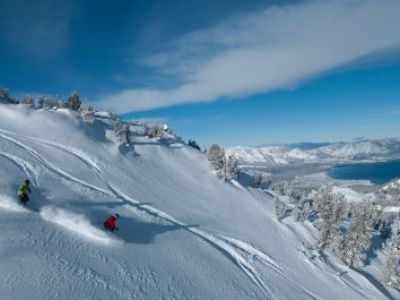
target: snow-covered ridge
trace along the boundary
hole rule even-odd
[[[385,185],[380,189],[383,191],[394,191],[398,193],[400,192],[400,179],[395,179]]]
[[[300,149],[296,148],[291,149],[284,146],[269,146],[265,147],[256,148],[250,147],[236,147],[227,149],[226,151],[228,155],[233,155],[238,158],[241,163],[258,163],[260,162],[273,165],[286,164],[294,161],[298,161],[311,160],[316,159],[315,155],[306,152]]]
[[[282,165],[301,162],[308,163],[318,162],[323,163],[348,162],[355,161],[378,160],[394,159],[400,157],[400,138],[390,138],[392,139],[372,140],[365,140],[345,143],[343,142],[320,146],[310,149],[302,149],[301,147],[288,145],[278,146],[250,147],[235,147],[227,149],[227,153],[236,157],[243,164],[251,164],[260,163],[268,165]]]

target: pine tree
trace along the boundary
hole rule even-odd
[[[293,214],[293,220],[296,222],[303,222],[308,219],[312,212],[312,200],[311,200],[307,198],[305,199],[300,200],[296,208],[294,209]]]
[[[188,144],[188,145],[197,150],[201,151],[201,148],[200,147],[195,140],[189,139]]]
[[[15,102],[12,98],[10,93],[8,89],[3,87],[0,87],[0,103],[7,104],[15,103]]]
[[[219,171],[223,170],[225,167],[225,150],[217,144],[212,144],[209,148],[207,155],[209,162],[211,166],[214,170]]]
[[[328,207],[330,202],[332,201],[332,188],[327,186],[322,187],[317,191],[313,191],[309,196],[314,202],[315,204],[315,208],[318,212],[323,213],[326,207]]]
[[[122,144],[129,145],[131,145],[131,135],[130,128],[128,124],[124,124],[122,130],[122,138],[123,136]]]
[[[343,262],[347,265],[351,267],[357,267],[363,264],[366,256],[366,252],[369,247],[371,242],[372,222],[372,216],[373,212],[370,206],[366,204],[362,204],[354,207],[353,210],[350,225],[344,237],[343,244],[341,251],[341,257]]]
[[[325,248],[330,245],[332,245],[337,235],[337,229],[341,224],[341,223],[346,211],[346,206],[343,195],[325,194],[325,199],[320,203],[324,203],[324,206],[320,207],[320,215],[322,222],[320,233],[320,247]]]
[[[51,96],[42,97],[43,101],[42,103],[43,107],[50,109],[57,109],[61,107],[61,103],[55,97]]]
[[[79,98],[79,94],[78,93],[74,91],[65,103],[65,107],[75,111],[78,111],[81,105],[81,102]]]
[[[276,197],[274,200],[275,214],[277,218],[278,221],[280,221],[284,216],[286,212],[286,207],[284,203],[278,198],[280,197]]]
[[[400,224],[398,219],[397,222],[393,225],[392,236],[390,242],[386,251],[386,257],[384,265],[383,276],[384,282],[388,285],[394,287],[392,288],[400,289]]]
[[[123,127],[123,126],[122,122],[119,119],[114,122],[114,131],[116,139],[120,145],[121,144],[122,144]]]
[[[304,202],[302,211],[301,218],[302,222],[306,221],[310,216],[312,213],[312,201],[310,199],[306,199]]]
[[[164,130],[163,129],[159,123],[157,123],[151,126],[150,125],[146,123],[144,129],[145,133],[149,138],[162,137],[163,135]]]
[[[299,207],[295,207],[292,211],[292,218],[293,222],[300,222],[301,220],[301,208]]]
[[[40,109],[44,107],[45,98],[44,97],[40,97],[38,101],[38,108],[40,108]]]
[[[261,188],[263,180],[263,177],[261,173],[258,173],[254,178],[252,183],[252,187],[255,188]]]
[[[127,124],[122,123],[118,118],[114,123],[114,131],[116,138],[117,142],[121,145],[131,145],[131,138],[130,136],[131,134],[129,125]]]
[[[236,177],[238,173],[238,160],[232,155],[228,157],[225,162],[225,180],[228,181],[236,178]]]
[[[35,101],[33,97],[28,95],[28,96],[23,97],[21,101],[21,103],[27,105],[34,106]]]
[[[89,106],[81,106],[79,110],[79,115],[82,120],[86,123],[93,124],[95,119],[95,112],[93,108]]]

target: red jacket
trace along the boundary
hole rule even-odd
[[[113,214],[112,216],[109,216],[104,223],[104,225],[105,227],[110,229],[115,230],[116,228],[117,227],[115,221],[116,223],[116,218]]]

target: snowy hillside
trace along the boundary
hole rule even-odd
[[[268,146],[264,147],[257,148],[249,147],[234,147],[227,150],[228,155],[234,155],[242,163],[264,163],[270,165],[274,165],[287,164],[291,162],[300,161],[312,161],[316,159],[316,156],[308,153],[300,149],[296,148],[292,149],[284,146]]]
[[[252,147],[235,147],[228,149],[228,153],[235,156],[243,164],[248,164],[261,163],[267,165],[284,165],[292,163],[332,163],[353,161],[374,160],[382,160],[400,158],[400,138],[392,138],[394,139],[374,140],[364,140],[355,142],[343,143],[336,143],[309,148],[302,148],[300,145]]]
[[[388,192],[392,191],[396,191],[396,192],[400,191],[400,179],[395,179],[385,185],[381,188],[384,191],[388,191]]]
[[[384,293],[362,275],[326,257],[311,259],[302,252],[301,245],[305,238],[311,243],[317,239],[317,230],[308,224],[295,225],[289,221],[282,223],[275,220],[271,196],[255,190],[245,190],[223,182],[211,174],[204,154],[184,145],[172,136],[165,140],[143,137],[141,126],[132,124],[134,150],[116,146],[110,114],[98,114],[94,124],[85,124],[68,110],[35,110],[19,105],[0,105],[0,277],[1,299],[387,299],[388,295]],[[313,159],[318,154],[292,149],[280,157],[278,148],[267,153],[278,163],[295,159]],[[31,200],[26,209],[16,203],[16,189],[25,178],[29,178],[33,185]],[[112,213],[120,213],[119,230],[116,234],[105,232],[102,226],[103,218]]]

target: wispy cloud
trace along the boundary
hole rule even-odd
[[[180,79],[183,84],[172,89],[127,89],[114,94],[104,96],[99,104],[105,108],[120,112],[146,110],[185,103],[213,101],[223,97],[233,98],[255,93],[290,87],[302,81],[339,67],[344,66],[364,56],[395,48],[400,46],[400,19],[398,15],[400,8],[400,1],[396,0],[339,0],[335,1],[309,1],[294,5],[269,7],[262,11],[226,20],[213,28],[204,29],[178,38],[170,43],[166,51],[149,57],[142,61],[155,72]]]
[[[68,46],[69,40],[69,27],[73,8],[72,1],[53,1],[41,0],[35,1],[13,0],[4,0],[0,2],[0,40],[11,45],[18,51],[33,59],[45,60],[57,56]]]

